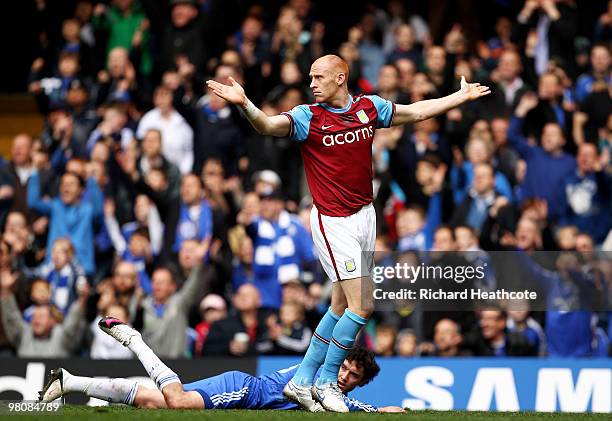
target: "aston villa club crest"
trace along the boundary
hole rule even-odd
[[[354,258],[349,260],[345,261],[345,267],[348,272],[352,272],[356,270],[356,266]]]
[[[365,124],[369,122],[369,119],[367,115],[364,110],[359,110],[356,114],[358,118],[361,123]]]

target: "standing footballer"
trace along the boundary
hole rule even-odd
[[[327,410],[338,412],[349,412],[337,383],[339,368],[352,346],[359,331],[373,311],[372,282],[370,275],[373,265],[373,252],[375,244],[376,220],[373,199],[372,143],[376,129],[416,122],[434,117],[462,104],[489,94],[490,89],[477,83],[469,84],[462,77],[460,90],[443,98],[421,101],[410,105],[394,104],[375,95],[354,97],[349,94],[347,85],[349,69],[347,63],[337,55],[327,55],[316,60],[312,65],[310,73],[310,85],[316,100],[315,104],[297,106],[288,112],[269,117],[254,105],[246,96],[243,88],[230,77],[231,86],[208,80],[207,85],[218,96],[241,107],[254,128],[263,135],[288,136],[300,143],[307,180],[314,202],[310,220],[313,238],[320,260],[326,273],[333,282],[331,307],[320,321],[303,360],[291,381],[284,387],[283,394],[306,409],[314,408],[316,400]],[[314,377],[322,364],[321,374],[313,386]]]

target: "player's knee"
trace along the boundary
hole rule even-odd
[[[374,304],[372,303],[362,303],[362,305],[357,308],[349,308],[352,312],[361,317],[367,319],[371,316],[374,311]]]
[[[185,408],[188,402],[185,398],[185,394],[183,393],[174,393],[172,394],[164,394],[166,403],[168,406],[168,408],[175,409]]]
[[[150,409],[152,409],[163,408],[163,407],[153,400],[148,400],[144,402],[142,402],[139,406],[139,408]]]
[[[348,307],[346,302],[342,302],[338,303],[332,303],[331,308],[332,312],[337,315],[340,316],[342,316],[347,307]]]

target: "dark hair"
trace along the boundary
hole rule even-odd
[[[182,176],[182,177],[181,181],[185,180],[188,177],[194,177],[198,182],[200,188],[203,189],[205,188],[204,183],[201,177],[197,174],[193,172],[189,172]]]
[[[65,59],[72,59],[78,62],[79,60],[79,54],[75,52],[67,51],[63,50],[59,55],[58,62]]]
[[[135,236],[140,236],[145,238],[149,241],[150,241],[150,237],[148,228],[146,227],[140,227],[133,232],[132,237]]]
[[[450,232],[451,237],[455,242],[456,238],[453,227],[447,224],[441,224],[435,229],[434,233],[436,233],[443,230],[446,230]]]
[[[361,382],[360,386],[363,386],[367,384],[377,376],[380,371],[380,368],[376,362],[374,353],[371,351],[361,347],[357,347],[350,350],[346,358],[346,360],[357,363],[357,365],[363,368],[363,378]]]
[[[496,303],[486,303],[484,306],[479,309],[480,312],[485,311],[492,311],[497,312],[499,313],[498,318],[499,319],[506,319],[507,317],[507,313],[506,311],[500,304]],[[480,313],[479,318],[480,319],[481,318],[481,314]]]
[[[171,266],[173,265],[163,265],[158,267],[152,272],[154,273],[158,271],[165,271],[169,273],[171,277],[171,282],[175,284],[176,286],[177,282],[177,271]]]
[[[86,184],[86,182],[84,178],[77,174],[73,172],[65,172],[62,177],[68,176],[72,176],[76,178],[81,189],[85,188]]]
[[[465,229],[469,231],[474,237],[478,238],[477,231],[472,227],[468,225],[464,224],[460,224],[453,227],[456,229]]]
[[[422,157],[418,159],[417,163],[420,162],[424,162],[429,164],[437,168],[442,164],[442,161],[439,155],[435,153],[429,152],[425,153]]]

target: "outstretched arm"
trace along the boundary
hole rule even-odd
[[[428,119],[444,113],[466,102],[477,99],[490,93],[490,88],[486,86],[482,86],[478,83],[474,83],[468,84],[462,76],[460,90],[450,95],[440,98],[420,101],[409,105],[400,104],[396,104],[396,108],[392,123],[393,126],[416,122]]]
[[[207,80],[207,85],[212,91],[216,95],[230,103],[238,105],[243,111],[245,115],[255,130],[261,134],[265,135],[280,136],[278,137],[288,136],[290,132],[290,122],[289,117],[282,115],[268,116],[254,105],[247,97],[242,86],[235,81],[232,77],[228,77],[232,86],[222,84],[213,80]]]
[[[378,412],[383,413],[401,413],[406,412],[405,409],[402,408],[397,406],[388,406],[384,407],[380,407],[378,408]]]

